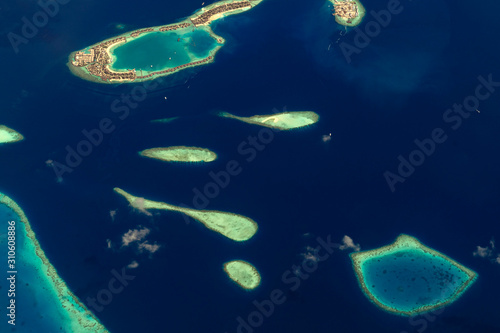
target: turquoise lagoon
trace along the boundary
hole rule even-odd
[[[402,315],[414,315],[445,306],[457,300],[470,286],[477,279],[477,274],[473,271],[442,254],[420,243],[416,238],[401,234],[393,244],[372,250],[352,253],[351,257],[358,280],[366,296],[377,305],[386,311]]]
[[[0,291],[3,296],[2,315],[3,319],[0,325],[0,332],[14,331],[39,333],[44,332],[79,333],[103,333],[108,332],[82,303],[68,289],[65,283],[57,274],[53,266],[49,263],[34,234],[25,215],[19,206],[4,194],[0,193],[0,255],[7,261],[8,249],[8,221],[15,221],[15,273],[15,295],[7,296],[10,286],[6,278],[2,278],[0,284]],[[11,299],[15,299],[15,326],[6,322],[11,319],[6,316],[8,310],[6,308]],[[7,270],[7,262],[4,263],[5,271],[7,277],[11,275]]]
[[[114,61],[110,68],[120,71],[131,69],[142,70],[146,73],[172,68],[195,61],[205,59],[221,46],[210,34],[206,29],[197,29],[189,31],[188,29],[180,29],[180,30],[169,32],[153,32],[145,34],[133,40],[122,45],[118,45],[112,52]]]
[[[442,258],[426,254],[418,250],[404,250],[393,254],[367,260],[362,267],[365,281],[372,294],[382,303],[390,307],[394,307],[403,312],[412,312],[421,307],[440,303],[444,300],[451,298],[455,294],[457,287],[469,279],[468,275],[462,270]]]

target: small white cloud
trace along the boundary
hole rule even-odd
[[[114,221],[117,213],[117,210],[110,210],[109,213],[109,215],[112,221]]]
[[[144,198],[140,197],[139,198],[135,198],[135,199],[131,204],[132,207],[136,209],[140,212],[148,216],[152,216],[152,215],[145,207],[146,201]]]
[[[112,246],[111,240],[109,239],[106,240],[107,246],[107,247],[109,250]]]
[[[144,241],[144,242],[139,244],[138,247],[140,251],[147,251],[151,253],[155,253],[160,247],[160,245],[156,244],[157,243],[153,244],[148,243],[148,241]]]
[[[317,252],[318,252],[317,249],[314,248],[310,246],[308,246],[304,249],[307,250],[303,253],[301,253],[301,256],[306,260],[317,262],[319,261],[319,258]]]
[[[352,249],[356,252],[361,250],[359,249],[361,249],[359,244],[354,244],[352,238],[346,235],[345,235],[342,240],[342,245],[340,245],[339,249],[342,250]]]
[[[492,255],[492,251],[489,247],[485,247],[477,246],[477,250],[473,252],[473,253],[474,256],[478,256],[484,258],[489,257]]]
[[[141,229],[132,229],[125,233],[122,237],[122,246],[127,246],[131,243],[133,242],[140,241],[146,237],[150,232],[151,231],[147,228],[145,227]]]
[[[130,264],[127,265],[127,268],[132,269],[137,268],[139,265],[137,261],[133,260]]]
[[[473,255],[478,257],[490,259],[489,260],[494,263],[500,264],[500,254],[495,249],[495,243],[494,239],[492,239],[487,247],[485,247],[477,246],[477,250],[473,252]]]

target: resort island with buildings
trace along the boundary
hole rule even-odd
[[[212,4],[197,11],[185,20],[174,24],[140,29],[108,39],[79,51],[70,53],[68,66],[73,74],[87,80],[102,83],[119,83],[140,82],[171,74],[187,68],[207,64],[214,61],[214,56],[224,43],[224,39],[213,32],[210,26],[212,22],[227,16],[241,13],[251,9],[264,0],[224,0]]]
[[[360,24],[365,14],[365,9],[359,0],[329,0],[334,6],[334,13],[332,14],[335,18],[336,22],[342,25],[352,27],[356,26]]]

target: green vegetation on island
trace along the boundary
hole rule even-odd
[[[358,281],[365,295],[375,304],[382,309],[391,313],[407,316],[413,316],[443,307],[457,300],[471,285],[477,279],[477,274],[441,253],[421,244],[416,238],[403,234],[398,237],[394,243],[374,250],[351,253],[351,258]]]
[[[227,274],[231,280],[238,284],[242,288],[248,290],[252,290],[256,288],[260,285],[261,279],[260,274],[256,268],[248,262],[240,260],[236,260],[225,263],[223,266],[224,270]]]

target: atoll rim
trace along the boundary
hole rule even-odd
[[[441,253],[422,244],[414,237],[402,234],[396,240],[393,244],[369,251],[358,252],[350,254],[358,281],[365,295],[375,304],[384,310],[399,315],[412,316],[445,306],[457,300],[470,286],[477,279],[477,274]]]
[[[121,83],[141,82],[173,74],[185,69],[209,64],[213,62],[216,54],[225,42],[224,38],[215,34],[210,27],[211,23],[227,16],[238,14],[251,9],[263,0],[223,0],[209,5],[197,11],[189,17],[177,23],[139,29],[119,35],[70,54],[67,65],[73,74],[83,79],[95,82],[108,84]]]
[[[9,294],[11,309],[4,320],[11,320],[12,328],[21,327],[19,332],[60,332],[87,333],[108,333],[107,329],[101,324],[97,318],[68,287],[58,274],[55,268],[49,261],[40,245],[22,208],[14,200],[0,192],[0,212],[1,226],[5,231],[9,230],[9,247],[14,247],[13,253],[15,260],[10,260],[9,278],[17,281],[18,291]],[[1,253],[5,252],[5,258],[7,258],[7,233],[2,233],[0,237]],[[32,317],[27,317],[22,310],[32,306],[37,315]],[[12,303],[14,311],[14,316],[12,316]],[[17,306],[19,314],[15,315]],[[4,296],[7,297],[7,289]]]

